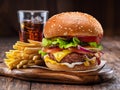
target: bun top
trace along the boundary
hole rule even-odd
[[[57,14],[48,19],[48,21],[46,23],[43,31],[45,38],[49,38],[61,36],[81,36],[79,37],[86,36],[97,36],[102,37],[103,33],[103,30],[101,24],[92,16],[88,14],[79,12],[66,12],[58,14]]]

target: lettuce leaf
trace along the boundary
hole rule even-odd
[[[73,37],[71,41],[67,41],[67,40],[63,38],[59,38],[49,39],[43,38],[42,43],[43,46],[48,47],[54,45],[60,46],[58,47],[60,48],[64,48],[75,47],[80,44],[80,40],[76,37]]]
[[[37,53],[41,54],[42,57],[46,55],[48,53],[41,51],[43,50],[39,50],[39,52]]]
[[[103,48],[101,44],[97,44],[96,42],[89,42],[89,45],[92,47],[99,48],[97,49],[102,50]]]
[[[52,41],[48,39],[44,38],[42,40],[42,46],[48,46],[52,44]]]
[[[63,48],[61,49],[66,48],[64,49],[71,47],[75,47],[79,45],[84,46],[84,43],[86,45],[90,45],[92,47],[98,48],[100,50],[104,49],[103,48],[101,44],[97,44],[96,42],[88,42],[90,43],[85,42],[81,42],[77,37],[73,37],[72,39],[68,41],[67,39],[59,37],[51,39],[49,39],[43,38],[42,41],[42,46],[46,47],[57,46],[60,48]]]

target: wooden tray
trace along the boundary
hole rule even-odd
[[[73,71],[69,72],[63,71],[57,71],[49,70],[48,68],[42,67],[38,67],[40,68],[33,67],[25,69],[18,69],[10,70],[2,63],[0,63],[0,75],[2,75],[16,78],[24,80],[33,81],[41,82],[60,83],[75,84],[92,84],[99,83],[110,80],[113,76],[113,69],[111,68],[107,65],[106,65],[102,68],[98,70],[94,71],[85,72]]]

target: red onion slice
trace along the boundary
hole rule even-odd
[[[94,53],[92,51],[85,48],[79,45],[78,46],[77,48],[82,51],[90,53]]]

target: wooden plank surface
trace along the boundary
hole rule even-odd
[[[16,79],[20,79],[30,81],[44,82],[55,83],[77,84],[87,85],[92,84],[101,83],[109,80],[113,78],[113,71],[111,67],[107,67],[109,66],[107,64],[102,65],[99,69],[91,71],[84,72],[82,71],[83,72],[73,71],[75,72],[69,71],[54,71],[49,69],[45,67],[38,67],[40,68],[32,67],[24,69],[17,69],[9,70],[6,66],[5,64],[1,63],[0,66],[0,75],[8,76],[18,78]],[[102,60],[101,64],[103,62]]]
[[[106,59],[109,65],[114,68],[114,76],[115,78],[111,81],[99,84],[93,85],[89,85],[85,86],[81,85],[73,85],[61,84],[45,83],[32,82],[24,81],[8,77],[6,77],[0,76],[0,90],[68,90],[66,89],[71,90],[120,90],[120,68],[119,70],[120,66],[120,37],[118,38],[119,37],[115,38],[116,37],[112,38],[104,38],[102,42],[102,43],[104,47],[104,54],[103,59]],[[12,48],[12,46],[16,41],[17,40],[19,39],[17,38],[0,38],[0,57],[1,61],[3,59],[5,55],[4,54],[5,51],[7,51]]]
[[[120,38],[104,38],[102,43],[104,46],[104,54],[103,58],[107,60],[108,64],[112,66],[111,67],[115,68],[114,69],[114,73],[115,79],[112,81],[105,83],[100,84],[98,85],[94,85],[93,88],[95,90],[120,90],[120,68],[119,70],[120,66]]]

